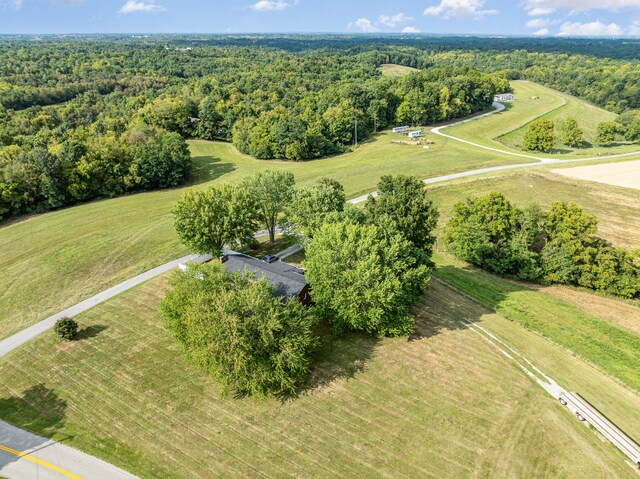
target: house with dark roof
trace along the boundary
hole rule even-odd
[[[271,263],[231,250],[226,250],[220,260],[228,272],[249,273],[254,274],[256,279],[266,278],[268,282],[274,289],[274,295],[286,299],[296,296],[303,305],[311,305],[310,286],[304,275],[304,270],[280,261]],[[200,264],[207,263],[215,259],[210,255],[199,255],[179,264],[181,270],[186,271],[189,263]]]
[[[268,263],[259,259],[240,253],[234,252],[227,252],[221,259],[225,267],[228,272],[237,272],[243,274],[246,272],[254,274],[256,279],[266,278],[268,283],[274,288],[274,292],[276,296],[286,299],[296,296],[303,305],[311,305],[310,286],[305,277],[303,270],[292,265],[279,261]]]

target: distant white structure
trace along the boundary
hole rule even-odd
[[[503,94],[498,94],[494,96],[494,102],[504,102],[513,101],[515,100],[515,96],[511,93],[505,93]]]
[[[395,127],[392,129],[393,133],[401,133],[405,132],[409,130],[409,126],[403,126],[399,127]]]
[[[412,131],[405,134],[410,138],[417,138],[421,136],[422,132],[421,130],[415,130],[417,131]]]

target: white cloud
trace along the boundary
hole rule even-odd
[[[542,16],[549,15],[555,12],[557,10],[554,8],[549,8],[535,7],[528,10],[528,15],[531,16]]]
[[[414,27],[410,26],[407,26],[403,28],[402,33],[420,33],[420,30]]]
[[[544,36],[549,35],[550,32],[548,28],[542,28],[533,33],[534,36]]]
[[[567,9],[578,12],[583,12],[593,10],[619,11],[625,9],[640,8],[640,0],[525,0],[525,7],[528,11],[530,15],[534,16],[547,15],[558,9]]]
[[[525,25],[529,28],[541,28],[549,26],[552,22],[548,19],[541,18],[537,18],[535,19],[529,20]]]
[[[424,11],[423,15],[441,16],[446,19],[453,17],[457,18],[466,17],[471,17],[480,18],[486,15],[499,13],[495,9],[483,10],[485,4],[485,0],[441,0],[439,5],[429,7]]]
[[[11,9],[18,10],[22,8],[23,4],[23,0],[0,0],[0,8],[6,7]]]
[[[570,22],[566,22],[561,25],[558,35],[565,36],[616,36],[624,34],[622,27],[615,23],[606,24],[598,20],[590,23]]]
[[[399,25],[413,21],[414,21],[414,18],[408,16],[403,13],[398,13],[392,16],[382,15],[379,17],[378,22],[383,25],[391,28],[395,28]]]
[[[260,0],[255,3],[249,6],[255,11],[280,11],[298,4],[297,0],[293,2],[289,2],[285,0]]]
[[[348,24],[350,27],[355,26],[359,30],[363,32],[371,33],[372,32],[376,32],[380,31],[370,19],[366,18],[359,18],[353,23]]]
[[[145,1],[141,1],[129,0],[122,6],[118,13],[126,14],[140,12],[155,12],[164,11],[165,9],[163,6],[156,4],[154,0]]]
[[[628,35],[636,36],[640,36],[640,20],[634,20],[630,26],[629,25],[628,32],[627,30]]]

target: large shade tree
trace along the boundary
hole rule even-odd
[[[382,176],[378,184],[378,197],[369,196],[366,205],[366,212],[374,224],[379,224],[383,217],[388,217],[396,230],[400,233],[416,247],[424,252],[427,258],[431,258],[435,237],[433,232],[437,224],[439,214],[436,208],[428,197],[424,184],[418,178],[406,175]]]
[[[220,263],[192,267],[185,272],[178,271],[171,280],[172,290],[168,292],[160,306],[165,325],[185,351],[191,361],[217,379],[223,385],[223,393],[233,392],[261,396],[294,394],[309,371],[311,353],[317,343],[313,310],[305,307],[295,298],[284,302],[274,296],[273,288],[264,279],[257,281],[248,274],[228,273]]]
[[[429,268],[416,259],[413,245],[398,233],[388,234],[388,230],[382,227],[345,220],[336,222],[327,222],[317,231],[307,249],[305,263],[307,277],[312,285],[312,299],[331,321],[335,332],[340,333],[350,330],[369,332],[392,336],[410,334],[416,325],[409,309],[419,297],[429,278]]]
[[[255,174],[249,177],[245,178],[241,184],[241,188],[248,193],[255,202],[257,214],[266,227],[269,235],[270,242],[274,242],[279,218],[292,198],[294,193],[294,187],[295,181],[293,173],[279,170],[269,169]]]
[[[295,192],[291,201],[286,210],[287,218],[293,229],[305,238],[311,238],[320,227],[331,212],[343,212],[345,204],[345,199],[344,189],[342,185],[336,181],[329,179],[324,179],[319,182],[311,186],[299,189]]]
[[[225,184],[220,187],[212,187],[203,191],[190,190],[177,201],[173,209],[175,229],[181,242],[197,253],[208,253],[219,257],[225,244],[244,243],[250,242],[257,227],[257,212],[255,203],[248,191],[236,185]]]

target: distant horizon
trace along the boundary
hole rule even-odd
[[[132,36],[140,37],[163,36],[215,36],[222,37],[241,36],[245,37],[262,36],[280,37],[285,36],[324,36],[375,38],[395,37],[418,38],[426,38],[431,37],[436,38],[451,37],[474,38],[511,38],[541,40],[584,40],[595,39],[618,40],[640,40],[640,35],[596,35],[590,36],[548,35],[542,36],[538,35],[487,33],[457,33],[453,32],[439,33],[422,32],[418,33],[384,32],[373,33],[361,32],[333,32],[329,31],[305,32],[288,31],[276,32],[262,32],[258,31],[250,32],[200,32],[196,31],[190,32],[141,32],[137,31],[123,32],[48,32],[0,33],[0,38],[5,37],[54,37],[77,36],[109,36],[113,37]]]
[[[384,2],[380,0],[322,0],[228,0],[222,5],[202,0],[0,0],[0,35],[15,35],[208,34],[214,35],[235,34],[378,34],[383,35],[406,34],[540,37],[632,38],[640,36],[640,0],[495,0],[421,0],[417,2]]]

